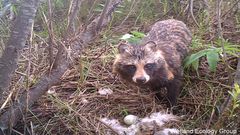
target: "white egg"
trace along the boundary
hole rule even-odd
[[[128,115],[124,117],[124,123],[128,125],[131,125],[137,122],[138,118],[137,116],[133,115]]]

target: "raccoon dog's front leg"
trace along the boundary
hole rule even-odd
[[[167,84],[166,89],[167,87],[167,97],[170,103],[170,106],[175,106],[177,102],[177,99],[182,88],[182,77],[177,77],[179,78],[175,78]]]

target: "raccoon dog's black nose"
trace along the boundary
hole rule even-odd
[[[136,82],[139,83],[145,83],[146,82],[146,78],[144,77],[138,77],[140,78],[136,78]]]

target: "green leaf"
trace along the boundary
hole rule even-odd
[[[131,34],[135,35],[133,36],[138,38],[142,38],[146,35],[144,33],[136,31],[131,31]]]
[[[236,83],[235,82],[234,86],[236,93],[240,94],[240,86]]]
[[[184,62],[185,60],[184,64],[184,67],[189,67],[190,65],[201,57],[205,55],[206,55],[207,51],[208,50],[202,50],[198,52],[194,54],[193,54],[185,59]]]
[[[238,54],[231,51],[226,50],[226,53],[233,56],[238,57],[240,56]]]
[[[195,68],[193,69],[197,71],[199,66],[199,59],[196,60],[192,62],[192,67]]]
[[[240,52],[240,49],[236,47],[224,47],[226,51],[227,51]]]
[[[216,71],[217,63],[219,60],[219,55],[217,51],[213,49],[213,50],[208,51],[206,55],[207,55],[207,60],[209,67],[210,71],[216,72],[214,71]]]
[[[234,104],[236,105],[233,105],[234,110],[235,109],[239,107],[239,104]]]
[[[240,104],[240,100],[239,100],[235,103]]]
[[[11,9],[16,15],[17,13],[17,9],[16,5],[11,5]]]

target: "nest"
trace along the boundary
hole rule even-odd
[[[98,132],[98,134],[105,134],[106,127],[101,126],[100,118],[106,117],[118,119],[122,122],[124,116],[128,114],[134,114],[138,116],[145,116],[150,113],[163,110],[163,107],[159,104],[156,103],[155,94],[149,91],[140,91],[136,87],[135,89],[126,87],[124,88],[120,87],[119,81],[112,80],[113,82],[111,86],[102,82],[94,81],[88,81],[90,82],[85,82],[78,87],[78,82],[71,81],[67,81],[59,86],[56,86],[50,89],[46,97],[38,103],[36,104],[37,106],[33,112],[37,114],[42,114],[42,112],[47,114],[38,117],[41,121],[43,116],[43,118],[49,117],[50,120],[58,117],[58,121],[62,121],[51,123],[55,126],[48,126],[52,132],[66,133],[65,132],[75,133],[90,134]],[[104,95],[99,94],[99,89],[111,89],[113,93]],[[49,110],[49,114],[45,112]],[[71,129],[74,128],[79,127],[78,129]],[[60,129],[62,131],[54,131]]]
[[[36,133],[43,134],[62,133],[60,134],[105,134],[110,130],[99,120],[104,117],[117,119],[123,124],[123,118],[128,114],[136,115],[139,117],[145,117],[155,112],[164,111],[165,104],[155,98],[155,94],[153,91],[146,89],[141,89],[135,86],[128,86],[120,81],[118,77],[113,75],[111,71],[114,55],[103,55],[105,54],[109,54],[110,48],[103,48],[99,50],[88,50],[88,56],[83,56],[81,62],[76,66],[66,72],[62,78],[62,83],[49,89],[45,96],[35,104],[32,109],[32,113],[27,118],[27,122],[31,121],[36,128],[34,130]],[[110,90],[112,93],[101,94],[100,90]],[[99,53],[103,53],[100,56]]]

